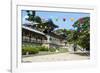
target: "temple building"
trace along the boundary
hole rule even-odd
[[[33,27],[39,24],[35,23],[33,24],[35,25],[29,24],[23,24],[22,27],[22,44],[23,46],[26,45],[30,44],[34,46],[38,45],[43,46],[50,48],[65,48],[66,42],[65,38],[62,36],[53,32],[52,30],[55,29],[53,28],[58,26],[50,25],[52,26],[48,25],[48,27],[51,29],[49,31],[45,29],[46,30],[40,29],[35,28],[37,27]]]

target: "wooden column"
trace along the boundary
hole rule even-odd
[[[31,32],[29,32],[29,41],[31,44]]]

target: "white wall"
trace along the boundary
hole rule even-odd
[[[10,37],[10,28],[11,30],[10,23],[10,16],[11,18],[10,11],[10,0],[1,0],[0,3],[0,73],[8,73],[8,71],[10,68],[9,69],[10,65],[10,40],[11,42]],[[92,5],[97,7],[98,11],[98,16],[96,20],[98,20],[98,24],[95,24],[96,28],[97,26],[98,31],[99,31],[100,31],[99,27],[100,27],[99,23],[100,24],[99,18],[100,20],[100,13],[99,15],[100,11],[100,4],[99,0],[22,0],[24,1],[28,1],[32,2],[31,1],[43,3],[49,3],[64,4],[72,4],[87,5]],[[80,69],[72,69],[74,70],[70,69],[61,71],[62,70],[58,70],[51,72],[53,71],[45,72],[37,72],[40,73],[56,73],[54,72],[59,73],[99,73],[100,69],[99,71],[100,65],[100,57],[98,57],[99,67],[94,68]],[[99,40],[97,42],[100,43],[99,41],[100,41],[100,38],[97,38],[100,37],[100,33],[98,32],[98,36],[96,34],[96,38]],[[98,55],[96,56],[100,56],[100,49],[98,45]]]
[[[29,3],[34,2],[45,3],[49,3],[62,4],[77,4],[82,5],[80,4],[91,5],[98,5],[98,1],[100,0],[22,0],[23,1],[25,2],[26,1],[26,2],[29,1],[31,2]],[[20,2],[21,0],[19,0]]]

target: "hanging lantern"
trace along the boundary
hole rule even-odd
[[[66,20],[66,18],[63,18],[64,23]]]
[[[80,24],[78,24],[78,27],[80,27]]]
[[[39,27],[42,28],[42,25]]]
[[[70,18],[70,21],[74,21],[74,18]]]
[[[47,26],[44,27],[47,28]]]
[[[80,24],[84,23],[83,22],[83,19],[81,17],[79,20]]]
[[[74,27],[74,24],[71,25]]]

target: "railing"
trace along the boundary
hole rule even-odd
[[[40,44],[45,43],[54,44],[59,45],[63,45],[61,46],[65,45],[65,43],[57,40],[49,40],[51,41],[44,40],[33,38],[30,39],[29,37],[25,36],[24,35],[22,41],[24,42],[28,42],[33,43],[31,42],[36,43],[42,43]]]

